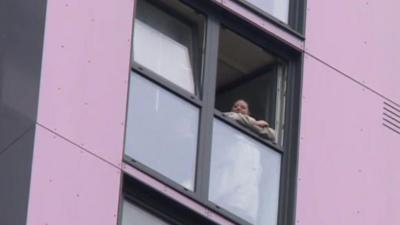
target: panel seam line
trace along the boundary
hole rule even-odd
[[[357,84],[368,90],[373,93],[396,105],[400,107],[400,104],[399,104],[393,100],[385,96],[379,92],[375,90],[363,83],[359,81],[347,74],[343,72],[331,65],[330,65],[321,59],[315,56],[308,52],[304,51],[305,54],[311,57],[321,63],[327,66],[335,71],[339,73],[345,77],[351,80]]]
[[[34,124],[32,125],[25,130],[21,135],[17,137],[0,152],[0,156],[4,153],[8,151],[12,145],[13,145],[17,142],[24,136],[33,129],[35,125]]]
[[[38,122],[36,122],[38,126],[39,126],[45,129],[51,133],[58,136],[59,137],[71,144],[86,152],[91,155],[104,162],[108,164],[117,169],[121,170],[121,167],[117,166],[100,156],[81,146],[75,143],[71,140],[54,131],[47,127],[43,125]]]

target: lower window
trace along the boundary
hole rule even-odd
[[[200,225],[218,225],[199,214],[191,210],[177,202],[169,198],[157,191],[137,180],[127,175],[124,176],[122,209],[121,216],[121,225]]]

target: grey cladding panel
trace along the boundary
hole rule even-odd
[[[43,37],[45,18],[46,0],[31,1],[19,0],[1,0],[0,3],[0,103],[0,153],[34,124],[36,117],[38,98],[42,57]]]
[[[6,150],[0,153],[0,225],[24,225],[26,222],[27,210],[29,194],[30,180],[32,161],[34,137],[34,128],[32,128],[15,142]]]

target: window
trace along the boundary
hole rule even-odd
[[[136,223],[136,224],[155,225],[169,225],[171,224],[164,221],[140,207],[124,199],[123,204],[123,209],[122,220],[121,224],[123,225],[127,225],[131,224],[132,225]]]
[[[169,198],[154,190],[150,187],[129,176],[125,175],[123,181],[123,194],[121,204],[121,208],[120,225],[138,225],[136,224],[145,225],[216,225],[215,223],[205,218],[199,214],[170,199]]]
[[[132,71],[131,78],[129,105],[135,106],[128,113],[128,124],[134,124],[134,126],[128,126],[127,130],[129,137],[126,141],[126,154],[143,163],[162,174],[170,178],[184,187],[193,191],[194,187],[198,129],[199,113],[199,109],[196,107],[175,96],[171,93],[136,73]]]
[[[209,190],[209,199],[213,202],[253,224],[277,224],[277,219],[279,196],[279,190],[281,159],[281,154],[234,129],[219,120],[214,121],[211,162]]]
[[[248,2],[265,11],[269,13],[283,22],[288,23],[289,9],[289,0],[245,0]]]
[[[203,42],[204,30],[204,17],[196,13],[192,10],[174,1],[171,5],[154,5],[146,1],[138,1],[136,18],[134,24],[135,30],[133,38],[133,59],[142,66],[147,68],[177,85],[194,94],[198,87],[201,61],[201,47]],[[167,8],[163,11],[161,7],[173,7],[172,11]],[[173,14],[168,13],[173,11]]]
[[[305,0],[234,0],[243,6],[249,9],[255,13],[262,16],[272,22],[278,25],[281,25],[282,28],[289,28],[290,31],[295,31],[295,33],[301,33],[305,32],[303,27],[304,20]]]
[[[275,143],[283,144],[283,133],[286,80],[286,70],[287,64],[281,59],[255,44],[226,28],[222,27],[220,31],[219,40],[219,48],[217,78],[215,100],[215,108],[223,112],[229,112],[236,100],[243,99],[247,102],[251,116],[258,120],[263,120],[268,122],[275,131]]]
[[[301,53],[218,7],[210,1],[170,0],[138,0],[133,35],[132,59],[125,145],[125,161],[183,194],[219,213],[238,224],[267,224],[282,225],[291,224],[290,218],[294,195],[297,153],[299,104],[301,73]],[[249,113],[236,112],[232,106],[240,99],[246,102]],[[126,211],[143,214],[139,208],[126,203]]]

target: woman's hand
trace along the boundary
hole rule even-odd
[[[255,126],[256,125],[262,128],[269,127],[269,126],[268,122],[267,122],[263,120],[259,120],[255,122]]]

